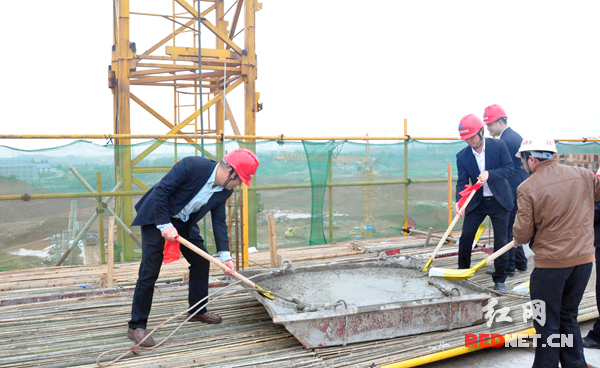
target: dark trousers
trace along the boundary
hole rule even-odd
[[[509,213],[494,197],[484,197],[478,205],[472,211],[465,215],[462,232],[459,242],[458,265],[458,269],[470,269],[472,245],[478,228],[486,217],[489,216],[492,222],[494,233],[494,252],[507,244],[507,233]],[[507,276],[507,272],[508,254],[505,253],[494,261],[495,267],[495,272],[493,277],[494,283],[504,283]]]
[[[596,262],[596,297],[597,307],[600,311],[600,274],[599,270],[600,252],[600,248],[596,246],[595,250]],[[588,337],[600,344],[600,317],[594,324],[593,328],[589,332],[587,336]]]
[[[507,270],[513,272],[518,269],[523,271],[527,269],[527,265],[528,261],[524,251],[523,246],[520,246],[516,248],[511,248],[508,253],[508,265]],[[513,227],[516,215],[518,209],[517,204],[515,199],[514,208],[510,211],[508,224],[507,237],[508,242],[513,241]]]
[[[134,293],[132,307],[131,319],[129,323],[129,328],[146,328],[148,317],[150,313],[153,297],[154,287],[162,265],[165,240],[155,225],[145,225],[141,227],[142,233],[142,259],[139,270],[139,274]],[[181,252],[189,264],[189,288],[188,301],[190,308],[208,295],[208,284],[210,264],[211,263],[181,244]],[[194,234],[189,231],[191,227],[180,221],[172,221],[180,235],[201,249],[206,251],[203,240],[199,234]],[[198,310],[202,313],[206,312],[205,301],[190,312]]]
[[[535,318],[533,324],[540,337],[537,341],[533,368],[557,368],[560,360],[562,368],[574,368],[587,367],[584,356],[580,329],[577,322],[578,308],[588,282],[592,268],[592,262],[567,268],[535,268],[531,274],[530,283],[530,295],[532,300],[541,300],[545,302],[545,322],[543,327]],[[548,336],[562,334],[572,336],[573,347],[555,347],[547,346]],[[561,340],[554,337],[553,342],[557,343]]]

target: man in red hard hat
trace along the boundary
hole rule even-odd
[[[507,236],[509,213],[514,206],[514,202],[510,186],[507,178],[513,171],[513,163],[505,143],[499,140],[483,138],[484,124],[477,116],[471,114],[463,117],[459,125],[459,132],[461,140],[465,140],[468,145],[456,155],[457,159],[458,180],[456,185],[457,201],[456,212],[458,216],[464,216],[463,228],[459,243],[458,269],[470,269],[472,245],[478,228],[487,215],[491,218],[494,231],[494,250],[496,251],[508,243]],[[508,254],[504,254],[495,260],[495,271],[492,276],[495,284],[495,290],[506,291],[505,284],[507,273]],[[459,194],[468,184],[476,184],[477,180],[483,183],[481,190],[477,191],[466,208],[458,208]]]
[[[174,234],[178,234],[187,239],[202,250],[206,251],[197,223],[210,211],[216,247],[221,260],[229,269],[228,275],[233,275],[235,269],[230,255],[226,221],[225,203],[232,193],[233,189],[243,183],[250,186],[259,164],[256,154],[246,149],[237,149],[226,155],[220,163],[198,156],[187,157],[178,162],[164,177],[145,194],[135,206],[137,215],[131,226],[141,226],[142,238],[142,259],[140,264],[139,275],[133,297],[131,318],[129,322],[128,337],[138,343],[147,336],[146,326],[151,307],[155,283],[159,275],[166,241],[174,242]],[[191,320],[215,324],[221,322],[221,317],[206,310],[206,300],[197,304],[208,295],[209,262],[186,247],[182,247],[181,252],[190,265],[189,270],[189,305],[191,309],[187,315],[193,315]],[[154,342],[151,336],[143,341],[141,346],[147,347],[154,346]]]
[[[517,202],[517,187],[530,176],[525,170],[520,160],[516,155],[521,145],[522,137],[507,125],[507,115],[504,109],[500,105],[494,104],[485,108],[483,121],[486,125],[488,130],[493,137],[497,137],[505,143],[508,149],[514,165],[514,172],[507,178],[511,187],[514,200],[514,206],[509,215],[508,230],[508,241],[513,241],[513,226],[518,207]],[[517,270],[522,271],[526,271],[528,262],[522,246],[521,247],[513,248],[509,251],[508,270],[508,275],[513,276]]]

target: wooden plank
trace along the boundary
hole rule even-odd
[[[115,223],[116,221],[114,216],[110,216],[109,219],[108,247],[107,271],[107,287],[112,289],[113,285],[113,281],[114,259],[114,235]]]
[[[274,216],[272,213],[267,216],[268,220],[269,246],[270,250],[270,258],[271,268],[279,267],[277,256],[277,247]]]

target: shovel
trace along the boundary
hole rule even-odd
[[[452,230],[460,218],[460,216],[456,215],[445,233],[440,240],[426,264],[423,269],[423,271],[427,271],[432,264],[433,260],[444,243]],[[467,206],[477,190],[473,190],[469,195],[462,207],[460,208],[461,210]],[[475,185],[482,183],[479,181]]]
[[[492,254],[470,269],[455,269],[431,268],[429,271],[429,277],[442,277],[449,280],[461,280],[469,278],[473,276],[476,271],[482,268],[491,262],[511,249],[514,245],[514,241],[511,241],[500,249]]]
[[[222,269],[222,270],[226,271],[231,270],[219,260],[216,259],[187,240],[178,235],[173,234],[172,232],[171,236],[173,236],[177,241],[191,250]],[[268,299],[275,299],[275,297],[265,291],[262,291],[263,289],[248,279],[240,274],[234,271],[233,276],[239,280],[243,282],[254,289],[262,290],[258,292]]]

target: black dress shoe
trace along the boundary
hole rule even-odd
[[[517,270],[522,272],[526,272],[527,270],[527,266],[523,266],[525,267],[516,267]]]
[[[582,340],[583,347],[587,348],[591,348],[600,349],[600,343],[597,342],[591,338],[586,336]]]

